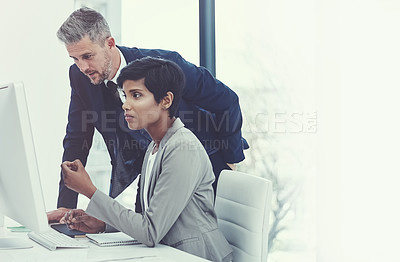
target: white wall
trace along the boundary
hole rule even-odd
[[[318,55],[319,60],[317,84],[320,90],[318,95],[322,122],[321,129],[319,164],[319,239],[320,252],[318,261],[347,261],[358,262],[381,261],[400,261],[398,238],[400,234],[399,189],[400,180],[398,160],[400,143],[399,106],[400,39],[399,34],[400,14],[400,2],[393,0],[380,1],[374,0],[356,0],[336,1],[331,0],[318,2],[317,22],[319,46]]]
[[[189,1],[185,0],[162,1],[158,0],[149,0],[145,1],[135,0],[122,0],[121,4],[122,8],[121,23],[121,28],[122,32],[121,39],[121,44],[130,47],[163,49],[177,51],[187,60],[195,64],[199,65],[199,49],[198,0]]]
[[[72,61],[68,56],[64,46],[56,37],[56,30],[73,10],[73,0],[63,1],[42,0],[34,1],[12,0],[1,0],[0,7],[0,33],[1,37],[0,50],[0,83],[5,83],[17,81],[23,81],[25,86],[38,162],[47,210],[55,209],[56,204],[60,166],[62,154],[62,141],[65,131],[70,90],[68,76],[68,68]]]

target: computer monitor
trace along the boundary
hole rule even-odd
[[[0,85],[0,213],[14,220],[35,232],[43,232],[49,229],[46,213],[34,145],[24,87],[22,83],[18,82],[9,84]]]

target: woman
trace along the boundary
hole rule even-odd
[[[125,208],[107,195],[96,189],[80,161],[64,162],[62,166],[64,181],[67,187],[88,197],[90,201],[86,211],[74,210],[65,215],[65,220],[70,228],[92,233],[105,231],[107,224],[133,237],[149,247],[161,243],[213,261],[232,261],[232,249],[218,228],[216,215],[213,206],[213,192],[212,185],[214,178],[212,167],[206,152],[196,136],[185,128],[180,119],[174,117],[181,95],[184,84],[184,76],[179,66],[168,60],[146,57],[132,62],[122,70],[117,82],[122,87],[126,100],[123,105],[126,120],[129,128],[134,130],[145,129],[152,139],[145,156],[142,169],[140,185],[140,201],[144,211],[140,214]]]

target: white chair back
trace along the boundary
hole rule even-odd
[[[220,175],[217,187],[217,191],[215,204],[215,208],[218,218],[218,226],[233,249],[234,262],[266,262],[268,253],[268,243],[269,221],[271,207],[272,187],[272,182],[266,179],[236,171],[227,170],[223,170]]]

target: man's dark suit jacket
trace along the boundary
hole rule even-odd
[[[95,128],[101,133],[110,156],[112,167],[111,183],[109,195],[114,198],[123,191],[140,173],[144,155],[151,139],[145,130],[129,130],[125,121],[121,101],[116,100],[104,84],[98,85],[93,85],[87,76],[82,73],[76,65],[71,65],[69,74],[71,89],[71,96],[66,133],[63,143],[64,148],[63,161],[72,161],[79,158],[85,166],[90,149]],[[161,50],[130,48],[118,46],[124,56],[127,63],[146,56],[158,57],[174,61],[182,68],[186,78],[186,83],[177,114],[185,125],[189,129],[195,134],[204,146],[209,156],[217,153],[221,155],[225,163],[237,163],[244,159],[243,149],[248,148],[247,142],[241,136],[242,117],[238,97],[233,91],[211,75],[207,69],[193,65],[185,60],[176,52]],[[61,175],[57,207],[77,208],[77,193],[67,188]]]

